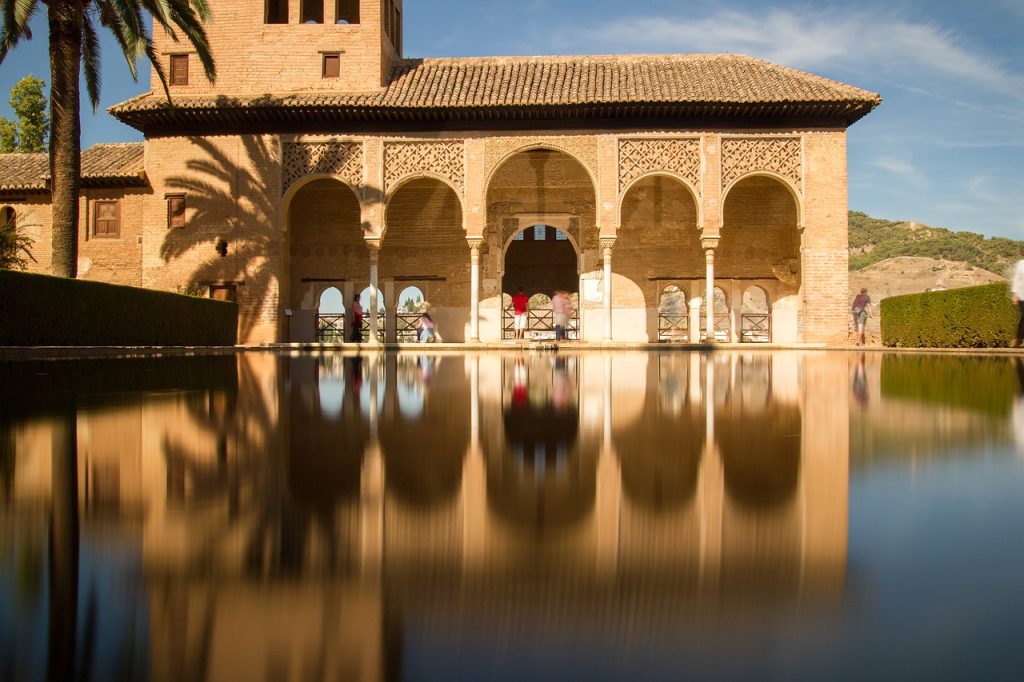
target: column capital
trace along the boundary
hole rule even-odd
[[[616,240],[616,236],[612,235],[608,236],[603,234],[599,239],[599,244],[602,251],[610,251],[614,247]]]
[[[474,253],[478,253],[480,248],[485,241],[484,236],[471,235],[466,237],[468,244],[470,248]]]
[[[721,238],[717,235],[712,236],[701,237],[701,244],[703,249],[707,252],[713,252],[717,247]]]
[[[364,238],[371,257],[375,257],[378,255],[381,248],[381,238],[374,234],[373,236]]]

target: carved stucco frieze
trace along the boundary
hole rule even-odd
[[[456,190],[461,200],[465,191],[464,145],[463,141],[442,141],[420,142],[387,142],[384,147],[384,164],[385,192],[389,192],[400,181],[410,176],[425,175],[439,176],[448,180]]]
[[[288,143],[284,144],[283,182],[282,193],[286,191],[294,182],[307,175],[314,174],[325,174],[337,177],[354,188],[361,186],[363,171],[363,146],[357,142],[340,142],[336,143]]]
[[[554,149],[565,152],[581,163],[593,179],[597,177],[598,159],[597,136],[546,136],[544,137],[496,137],[487,139],[485,149],[485,174],[489,180],[500,163],[518,149],[540,148]]]
[[[701,190],[701,173],[700,140],[696,138],[666,138],[664,139],[624,139],[619,141],[619,189],[620,195],[633,180],[647,173],[660,171],[672,173],[683,179],[699,194]]]
[[[727,188],[740,177],[751,172],[770,172],[787,180],[798,192],[802,192],[802,165],[801,142],[800,137],[739,137],[722,139],[722,187]]]

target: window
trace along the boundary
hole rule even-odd
[[[167,196],[167,225],[168,229],[182,228],[185,227],[185,212],[186,208],[185,195],[171,195]]]
[[[215,300],[237,302],[237,286],[234,284],[225,284],[221,285],[209,285],[209,298]]]
[[[94,201],[94,208],[93,236],[99,238],[118,238],[120,230],[120,213],[118,201]]]
[[[340,54],[323,54],[322,78],[338,78],[340,75]]]
[[[555,233],[555,237],[556,241],[568,241],[568,235],[562,231],[556,229]]]
[[[265,23],[270,24],[288,24],[288,0],[267,0],[266,4]]]
[[[324,0],[301,0],[300,22],[304,24],[320,24],[324,23]]]
[[[518,232],[513,239],[515,241],[524,241],[525,239],[525,230]]]
[[[0,207],[0,229],[14,231],[17,227],[17,223],[16,214],[14,208],[9,206]]]
[[[336,0],[336,23],[341,24],[360,24],[360,0]]]
[[[533,237],[534,241],[541,241],[545,240],[546,236],[546,226],[542,225],[536,225],[533,229]]]
[[[189,73],[189,55],[170,55],[170,85],[175,86],[184,86],[188,85]]]

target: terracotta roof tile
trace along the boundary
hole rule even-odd
[[[649,104],[732,106],[762,104],[841,105],[865,113],[882,101],[875,93],[815,75],[741,55],[625,55],[619,56],[447,58],[402,60],[394,67],[388,87],[368,92],[309,92],[233,97],[219,95],[176,97],[172,109],[163,97],[148,93],[111,108],[114,114],[138,127],[134,112],[210,109],[323,108],[345,108],[357,114],[359,110],[445,110],[479,110],[499,108]]]
[[[82,152],[81,169],[84,184],[115,184],[122,182],[134,184],[142,179],[144,170],[144,142],[98,144]],[[0,155],[0,191],[46,191],[49,177],[48,153],[14,153]]]

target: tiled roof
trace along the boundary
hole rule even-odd
[[[125,143],[98,144],[82,152],[81,162],[82,180],[84,186],[131,184],[140,184],[144,176],[144,142]],[[46,191],[49,177],[48,153],[10,153],[0,155],[0,191]]]
[[[882,102],[878,94],[810,74],[741,55],[645,55],[631,56],[443,58],[399,61],[386,88],[369,92],[300,92],[231,97],[222,95],[175,97],[171,107],[161,95],[148,93],[113,107],[110,112],[130,124],[142,128],[148,123],[165,124],[203,121],[196,112],[242,110],[247,112],[333,110],[339,119],[384,119],[416,113],[417,118],[481,117],[497,110],[514,117],[549,114],[552,109],[566,109],[583,116],[595,112],[603,116],[629,113],[645,115],[818,116],[842,116],[851,123]],[[273,120],[269,113],[262,114],[266,120]]]

